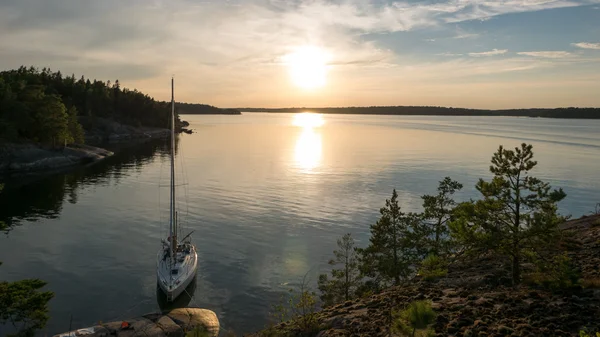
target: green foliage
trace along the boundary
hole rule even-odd
[[[456,203],[452,197],[455,193],[463,188],[463,185],[458,182],[453,180],[449,177],[445,177],[439,184],[437,191],[438,195],[422,195],[424,212],[423,217],[425,221],[425,232],[423,235],[427,242],[426,243],[430,253],[437,255],[446,254],[450,249],[450,240],[448,224],[450,221]]]
[[[446,261],[442,258],[432,254],[426,257],[421,263],[421,268],[419,269],[419,273],[423,278],[425,280],[430,281],[441,278],[447,275],[448,271],[448,266]]]
[[[54,294],[48,291],[40,291],[40,289],[46,285],[46,282],[36,279],[29,279],[13,282],[0,282],[0,324],[10,324],[19,332],[14,336],[33,336],[35,331],[43,328],[49,318],[47,313],[48,309],[47,304]]]
[[[431,306],[430,301],[416,301],[409,304],[407,308],[399,312],[393,313],[394,319],[392,323],[392,331],[400,334],[416,336],[418,331],[418,336],[428,336],[432,334],[431,330],[426,328],[433,323],[436,317],[436,315]]]
[[[31,141],[57,146],[66,143],[83,143],[83,130],[79,122],[78,114],[88,117],[101,117],[136,126],[144,126],[165,127],[169,114],[168,103],[156,101],[152,98],[136,90],[121,89],[118,79],[113,85],[97,80],[91,81],[83,78],[76,80],[74,75],[64,78],[60,72],[53,73],[47,68],[41,69],[21,67],[19,69],[0,72],[0,140],[12,142],[17,141]]]
[[[80,144],[84,143],[84,131],[81,125],[78,121],[77,116],[77,110],[73,105],[67,110],[68,116],[68,128],[71,139],[69,140],[74,143]]]
[[[402,212],[397,200],[398,196],[394,188],[392,198],[386,200],[386,206],[380,209],[381,218],[371,227],[371,235],[368,247],[356,250],[360,255],[361,272],[366,276],[372,278],[376,284],[387,284],[392,283],[397,285],[411,274],[411,267],[418,259],[422,248],[414,238],[418,231],[412,230],[418,228],[421,223],[420,216],[412,213],[406,214]]]
[[[480,179],[476,187],[484,199],[460,204],[455,211],[456,220],[452,221],[450,225],[453,237],[467,249],[474,253],[492,252],[497,255],[509,257],[511,263],[513,284],[518,284],[521,280],[521,262],[526,255],[535,254],[557,243],[559,231],[558,226],[565,219],[557,214],[557,203],[567,196],[561,189],[552,191],[549,184],[529,175],[530,171],[538,164],[533,159],[532,145],[523,144],[513,150],[507,150],[500,146],[497,152],[493,155],[490,170],[494,175],[491,181]]]
[[[360,273],[358,255],[356,251],[355,243],[350,233],[337,240],[338,250],[334,250],[334,254],[335,258],[327,262],[333,267],[340,265],[342,267],[338,269],[332,267],[330,280],[326,274],[320,274],[318,282],[318,288],[321,293],[320,297],[325,306],[330,305],[355,298],[358,290],[362,284],[362,277]]]
[[[533,259],[538,269],[537,271],[525,277],[527,283],[539,285],[551,289],[564,289],[579,285],[580,275],[579,271],[574,267],[571,261],[565,253],[556,255],[548,261],[537,258]]]
[[[272,324],[261,332],[261,336],[269,337],[274,336],[286,336],[290,335],[297,336],[314,336],[320,329],[317,313],[317,297],[315,293],[309,289],[308,284],[307,275],[305,275],[300,283],[296,288],[290,289],[287,296],[282,296],[279,303],[273,306],[270,315],[275,321],[279,323],[290,320],[292,324],[290,327],[294,328],[295,334],[287,329],[282,330]]]
[[[583,330],[580,330],[579,333],[579,337],[592,337],[594,336],[593,333],[591,334]],[[595,335],[596,337],[600,337],[600,332],[596,332]]]

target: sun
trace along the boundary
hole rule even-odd
[[[312,46],[305,46],[294,49],[294,51],[286,55],[283,59],[288,68],[292,80],[298,87],[306,89],[314,89],[322,87],[326,84],[326,80],[328,69],[327,63],[329,58],[326,52],[320,48]]]

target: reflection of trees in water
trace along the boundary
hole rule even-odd
[[[0,221],[5,221],[10,229],[24,220],[29,221],[35,221],[40,218],[49,219],[57,218],[61,211],[64,199],[73,204],[77,204],[77,192],[79,188],[91,185],[103,185],[112,182],[118,184],[122,178],[136,172],[140,172],[143,166],[157,159],[168,157],[169,153],[169,143],[163,139],[141,143],[112,145],[107,147],[117,154],[101,162],[85,167],[80,167],[68,172],[39,177],[23,177],[8,179],[4,182],[5,188],[0,195]]]

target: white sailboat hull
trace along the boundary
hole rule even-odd
[[[162,249],[160,250],[157,257],[157,280],[160,287],[167,296],[167,301],[173,301],[182,294],[195,277],[197,272],[198,262],[197,254],[194,246],[189,242],[179,246],[182,250],[177,252],[177,256],[174,260],[174,265],[171,265],[171,260],[166,254],[168,250]]]

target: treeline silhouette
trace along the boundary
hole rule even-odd
[[[37,143],[51,145],[61,145],[67,143],[82,143],[84,140],[82,127],[78,120],[79,116],[104,118],[132,126],[168,127],[170,112],[170,102],[158,101],[135,89],[122,88],[118,80],[113,83],[87,79],[83,75],[78,80],[74,74],[65,77],[60,71],[54,72],[47,68],[40,69],[22,66],[17,69],[0,72],[0,142],[32,141]]]
[[[242,113],[238,110],[234,109],[223,109],[215,107],[210,105],[202,104],[189,103],[177,102],[175,106],[180,114],[222,114],[235,115],[239,115]]]
[[[245,112],[295,113],[300,112],[311,112],[327,114],[355,114],[378,115],[426,115],[449,116],[510,116],[533,117],[556,118],[595,119],[600,119],[600,108],[580,108],[574,107],[547,109],[543,108],[521,109],[488,110],[484,109],[473,109],[431,106],[369,106],[367,107],[351,107],[303,108],[239,108],[238,110]]]

